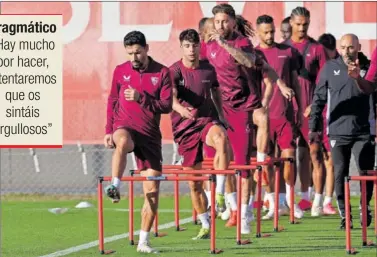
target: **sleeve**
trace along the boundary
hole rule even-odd
[[[239,41],[238,45],[237,47],[241,49],[243,51],[249,53],[254,53],[254,51],[255,51],[252,43],[249,38],[244,37],[246,38],[244,38],[240,40]]]
[[[161,72],[161,77],[160,92],[159,99],[155,99],[147,93],[143,94],[144,95],[141,94],[139,99],[138,100],[142,107],[147,109],[154,113],[164,113],[166,114],[171,112],[172,108],[172,102],[173,98],[172,91],[172,82],[170,73],[168,69],[164,68]]]
[[[320,69],[321,68],[324,66],[328,59],[324,48],[322,45],[318,44],[317,47],[317,57]]]
[[[377,83],[377,47],[376,47],[372,54],[370,66],[365,78],[367,80],[373,83]]]
[[[219,87],[219,83],[217,78],[217,74],[214,67],[213,69],[212,67],[212,72],[213,70],[212,74],[214,75],[212,75],[213,79],[212,77],[211,89],[215,89]]]
[[[310,116],[309,119],[309,127],[310,131],[316,132],[324,130],[323,129],[322,122],[323,118],[322,113],[325,106],[327,102],[327,98],[328,84],[327,79],[326,64],[321,70],[319,75],[319,79],[317,81],[317,85],[314,92],[314,95],[312,103]]]
[[[177,86],[179,82],[180,77],[180,73],[176,64],[173,64],[173,65],[169,67],[169,72],[172,85],[172,88],[177,88]]]
[[[105,131],[106,134],[112,134],[113,130],[113,126],[114,114],[117,103],[118,103],[120,86],[118,82],[117,81],[117,72],[118,68],[117,66],[114,70],[110,92],[108,97],[107,108],[107,121]]]

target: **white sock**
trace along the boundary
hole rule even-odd
[[[309,199],[311,199],[313,191],[313,187],[308,187],[308,191]]]
[[[208,228],[210,227],[209,220],[209,216],[207,212],[200,214],[197,216],[201,222],[202,224],[202,228],[210,229]]]
[[[225,182],[226,178],[225,175],[216,175],[216,193],[224,194],[225,190]]]
[[[241,219],[243,219],[247,217],[248,205],[249,204],[241,204]]]
[[[139,245],[140,245],[149,241],[149,232],[148,232],[141,230],[139,236]]]
[[[209,191],[205,190],[205,194],[207,198],[208,202],[208,206],[206,207],[210,207],[211,205],[211,191]]]
[[[313,204],[313,206],[320,206],[322,198],[322,194],[315,193]]]
[[[279,204],[284,204],[284,201],[286,201],[286,194],[284,193],[279,193]]]
[[[257,162],[264,162],[266,158],[266,154],[264,153],[257,152]]]
[[[310,201],[309,196],[309,195],[308,191],[304,192],[301,192],[301,199],[305,200]]]
[[[332,200],[332,198],[333,197],[325,196],[323,204],[323,206],[327,206],[325,205],[331,204]]]
[[[120,179],[117,177],[113,177],[112,180],[112,185],[116,186],[115,187],[119,188],[121,180],[120,182]]]
[[[289,207],[291,206],[290,199],[291,186],[287,184],[286,185],[286,200]]]
[[[269,193],[265,192],[263,200],[263,202],[266,202],[268,199],[268,194]]]
[[[254,199],[254,195],[250,195],[249,202],[249,211],[252,212],[253,211]]]
[[[236,192],[233,192],[228,194],[228,198],[230,205],[232,211],[236,211],[237,209],[237,197]]]
[[[274,197],[274,193],[267,193],[267,197],[269,202],[269,211],[275,210],[274,209],[274,204],[275,206]]]

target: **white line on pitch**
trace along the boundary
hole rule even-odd
[[[63,256],[74,253],[91,248],[97,246],[98,246],[98,240],[96,240],[88,243],[76,246],[45,255],[38,257],[56,257]],[[104,242],[107,243],[115,241],[129,237],[129,233],[123,233],[125,234],[121,234],[109,237],[104,238]],[[166,223],[158,226],[159,230],[166,229],[170,228],[175,226],[175,222],[169,222],[171,223]],[[180,224],[184,224],[188,223],[192,221],[192,217],[187,218],[179,220]],[[140,229],[133,234],[137,235],[140,233]]]

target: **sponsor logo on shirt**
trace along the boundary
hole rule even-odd
[[[210,83],[210,80],[202,80],[202,83]]]
[[[278,58],[287,58],[287,56],[283,55],[279,55]]]
[[[210,54],[212,59],[216,58],[216,54],[218,53],[211,52],[211,54]]]
[[[156,86],[158,82],[159,78],[158,80],[158,77],[151,77],[151,81],[154,86]]]
[[[130,77],[132,76],[128,75],[130,76],[123,75],[123,77],[124,81],[129,82],[130,81]]]
[[[334,72],[334,76],[339,76],[340,74],[340,70],[335,71],[337,70],[332,71]]]
[[[178,82],[179,86],[184,86],[184,79],[178,81],[180,82],[179,83]]]

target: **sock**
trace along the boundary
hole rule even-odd
[[[254,195],[250,195],[249,202],[249,211],[252,212],[253,211],[254,199]]]
[[[315,193],[313,204],[313,206],[320,206],[322,198],[322,194]]]
[[[290,199],[291,186],[287,184],[286,185],[286,200],[289,207],[291,206]]]
[[[249,204],[241,204],[241,219],[243,219],[247,217],[248,205]]]
[[[325,196],[323,204],[323,206],[327,206],[325,205],[331,204],[332,200],[332,198],[333,197]]]
[[[268,194],[269,193],[265,192],[263,200],[263,202],[266,202],[268,199]]]
[[[201,221],[202,227],[203,228],[209,229],[210,226],[209,221],[209,216],[207,212],[200,214],[197,216],[200,221]]]
[[[144,243],[149,241],[149,232],[148,232],[141,230],[139,236],[139,245],[143,244]]]
[[[308,191],[309,199],[311,199],[313,191],[313,187],[308,187]]]
[[[237,197],[236,192],[233,192],[228,194],[228,198],[230,205],[232,211],[237,211]]]
[[[226,178],[225,175],[216,175],[216,193],[224,194],[225,188],[225,182]]]
[[[266,154],[264,153],[257,152],[257,162],[264,162],[266,158]]]
[[[283,205],[284,203],[285,200],[286,202],[286,194],[284,193],[279,193],[279,204]]]
[[[305,200],[310,201],[308,191],[304,192],[301,192],[301,199]]]
[[[274,193],[267,193],[267,197],[269,202],[269,211],[273,211],[274,209],[275,202],[274,201]]]
[[[229,198],[228,193],[225,193],[224,196],[225,197],[226,209],[229,209],[230,207]]]
[[[208,209],[211,205],[211,191],[209,191],[205,190],[205,194],[207,198],[208,202],[208,207],[207,205]]]
[[[116,186],[115,187],[119,188],[121,180],[120,182],[120,179],[117,177],[113,177],[112,180],[112,185]]]

